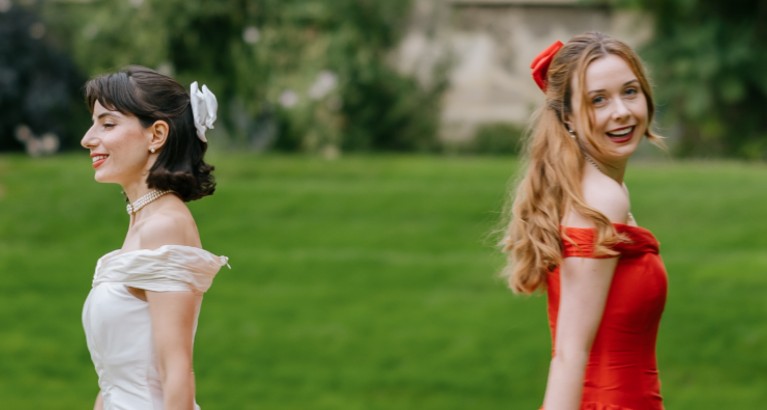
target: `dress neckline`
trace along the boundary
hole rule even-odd
[[[200,253],[214,257],[218,257],[211,252],[199,247],[175,244],[165,244],[167,245],[162,245],[156,248],[148,249],[137,249],[128,251],[124,251],[121,249],[117,249],[104,254],[99,260],[99,261],[142,253],[160,253],[172,249],[177,249],[181,251],[196,253]]]
[[[652,232],[650,230],[644,227],[637,225],[630,225],[625,223],[611,222],[614,227],[619,230],[628,230],[635,229],[648,232]],[[576,227],[564,225],[559,225],[563,229],[589,230],[597,229],[594,227]]]
[[[612,224],[615,228],[617,232],[622,233],[620,232],[626,233],[635,238],[649,238],[657,242],[657,239],[653,233],[647,228],[641,226],[622,223],[612,222]],[[587,231],[592,232],[597,228],[591,227],[574,227],[561,225],[560,227],[561,231],[579,231],[583,232]]]

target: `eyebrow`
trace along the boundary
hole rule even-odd
[[[114,113],[110,112],[104,112],[100,114],[95,118],[93,120],[94,122],[101,119],[101,118],[109,116],[117,118],[117,117]]]
[[[621,86],[624,87],[633,83],[639,83],[638,79],[635,78],[626,82]],[[591,90],[587,92],[587,94],[591,94],[603,92],[607,91],[603,89],[598,89],[596,90]]]

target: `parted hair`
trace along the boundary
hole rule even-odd
[[[546,98],[545,102],[535,113],[526,137],[525,145],[526,163],[524,172],[510,195],[510,209],[505,216],[508,222],[500,247],[507,256],[507,263],[502,274],[516,293],[530,293],[545,287],[546,275],[562,262],[562,237],[560,225],[566,211],[571,210],[592,221],[596,229],[596,255],[616,255],[609,247],[622,240],[607,217],[585,204],[581,188],[585,158],[578,140],[571,137],[565,124],[566,116],[574,116],[580,124],[587,124],[583,137],[595,150],[594,156],[599,159],[605,152],[604,143],[592,135],[593,123],[585,87],[585,72],[590,63],[609,54],[615,55],[626,61],[637,77],[648,104],[648,123],[652,122],[654,107],[651,87],[640,59],[634,51],[624,43],[599,32],[589,32],[572,38],[557,52],[548,68]],[[646,136],[651,142],[660,143],[662,138],[653,133],[648,125]],[[572,98],[579,98],[581,102],[579,112],[573,112]],[[579,95],[573,96],[573,80],[578,82]]]
[[[85,100],[92,114],[96,100],[105,108],[137,117],[144,128],[148,127],[158,120],[166,121],[170,129],[165,143],[159,152],[157,160],[149,171],[146,181],[149,188],[174,191],[183,201],[190,201],[212,194],[215,190],[215,180],[212,174],[214,168],[203,160],[208,145],[197,137],[189,94],[185,88],[172,78],[142,66],[129,66],[121,70],[93,78],[85,84]]]

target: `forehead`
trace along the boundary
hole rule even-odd
[[[121,112],[114,110],[110,110],[105,107],[97,100],[95,100],[93,108],[93,118],[94,120],[102,117],[110,115],[116,117],[126,117]]]
[[[613,54],[609,54],[591,62],[587,68],[585,74],[585,87],[587,92],[595,90],[607,90],[613,88],[619,88],[628,82],[638,79],[636,75],[629,64],[622,58]]]

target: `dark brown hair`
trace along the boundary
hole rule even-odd
[[[103,75],[92,79],[85,84],[85,99],[92,114],[96,100],[105,108],[137,117],[144,128],[148,127],[158,120],[166,121],[169,126],[169,135],[147,177],[148,187],[163,190],[173,190],[183,201],[189,201],[213,194],[216,185],[212,173],[214,167],[204,162],[204,156],[208,145],[197,137],[189,95],[186,89],[172,78],[141,66],[129,66],[117,72]]]

